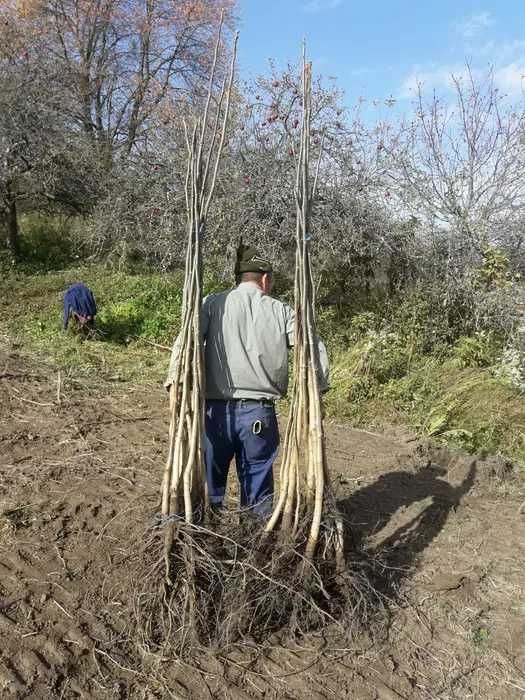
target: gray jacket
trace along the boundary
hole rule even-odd
[[[233,289],[206,297],[202,305],[201,318],[201,331],[204,341],[206,384],[206,398],[223,400],[244,398],[273,400],[281,398],[286,394],[288,386],[288,349],[294,345],[294,311],[289,305],[267,295],[253,282],[243,282]],[[322,375],[319,379],[322,392],[328,389],[328,359],[324,344],[318,339],[318,346]],[[173,382],[179,354],[179,338],[173,348],[166,386]]]

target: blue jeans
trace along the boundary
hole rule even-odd
[[[271,515],[273,503],[273,463],[277,455],[279,440],[278,426],[274,406],[257,402],[208,400],[206,404],[206,437],[205,456],[210,502],[212,506],[222,506],[230,463],[234,456],[240,485],[240,504],[242,508],[251,508],[256,516],[266,519]]]

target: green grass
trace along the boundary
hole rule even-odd
[[[131,274],[114,272],[92,265],[63,271],[29,275],[12,271],[7,273],[0,284],[0,332],[5,342],[14,345],[19,351],[33,359],[71,370],[80,375],[115,381],[160,382],[166,373],[170,355],[147,344],[148,340],[170,347],[180,327],[182,274]],[[95,339],[84,340],[71,331],[65,332],[62,328],[62,295],[69,285],[78,281],[85,283],[94,293],[99,310],[97,321],[98,332]],[[206,292],[216,287],[216,283],[208,280]]]
[[[489,640],[490,635],[490,631],[487,627],[483,626],[477,626],[472,631],[472,639],[473,643],[476,647],[481,648],[486,646]]]
[[[436,343],[431,353],[422,322],[410,325],[411,316],[404,311],[397,324],[386,324],[377,310],[357,314],[330,306],[319,311],[319,328],[332,358],[331,389],[326,399],[326,411],[329,416],[347,417],[357,424],[406,423],[434,439],[453,443],[473,452],[501,453],[525,465],[525,403],[523,395],[496,376],[494,370],[497,354],[489,337],[459,338],[454,347]],[[170,347],[180,327],[182,272],[159,274],[115,272],[93,263],[61,271],[37,272],[33,270],[6,268],[0,282],[0,343],[36,361],[53,365],[79,376],[114,382],[159,383],[165,378],[170,354],[147,344],[147,340]],[[73,333],[62,330],[62,296],[68,285],[80,280],[93,290],[99,309],[97,323],[100,333],[96,339],[83,340]],[[217,280],[210,278],[205,281],[205,293],[222,287]]]
[[[520,464],[525,466],[525,401],[523,395],[496,376],[493,367],[461,367],[456,358],[412,356],[408,365],[408,356],[404,356],[405,367],[403,372],[402,360],[392,364],[394,375],[387,379],[384,366],[392,361],[387,352],[379,357],[372,357],[363,340],[344,353],[336,354],[332,367],[332,390],[327,399],[327,414],[335,416],[344,415],[361,424],[388,422],[409,424],[422,434],[439,441],[453,444],[473,453],[501,454]]]

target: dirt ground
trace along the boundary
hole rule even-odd
[[[346,646],[324,629],[289,644],[270,639],[263,649],[247,642],[243,648],[215,651],[190,664],[147,653],[129,634],[135,601],[123,599],[120,582],[133,564],[130,547],[150,525],[158,506],[158,491],[167,438],[167,405],[160,387],[85,384],[46,368],[30,366],[14,353],[0,353],[0,698],[131,698],[136,699],[171,698],[346,698],[392,700],[399,698],[517,698],[525,695],[525,498],[523,477],[496,459],[483,460],[425,446],[400,429],[363,431],[335,421],[327,425],[328,453],[342,508],[350,520],[356,551],[384,561],[384,592],[390,602],[382,635],[363,633]]]

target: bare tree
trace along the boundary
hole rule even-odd
[[[233,254],[233,248],[238,237],[243,234],[253,240],[286,269],[292,270],[295,253],[292,234],[295,225],[293,191],[295,179],[295,154],[298,148],[302,109],[302,90],[300,74],[293,65],[280,72],[272,64],[270,74],[258,77],[252,84],[246,85],[237,105],[237,123],[227,159],[227,177],[220,183],[214,224],[214,243],[218,257],[226,250]],[[322,141],[324,153],[318,180],[319,197],[311,222],[313,235],[312,252],[317,270],[333,269],[334,261],[354,267],[360,255],[369,255],[371,247],[378,247],[382,221],[378,208],[367,203],[367,175],[356,132],[362,126],[350,118],[342,105],[342,96],[332,82],[318,77],[312,83],[312,158],[317,157]]]
[[[110,160],[116,147],[123,147],[126,154],[139,144],[143,148],[152,116],[167,98],[177,96],[182,101],[204,85],[212,55],[213,31],[222,10],[231,10],[232,0],[200,0],[190,3],[167,0],[44,0],[35,9],[35,20],[42,22],[45,28],[42,42],[47,56],[61,66],[63,89],[69,95],[70,117],[105,150],[106,157]]]
[[[160,219],[156,212],[165,208],[166,196],[147,206],[152,181],[157,182],[159,195],[166,195],[170,186],[167,172],[156,170],[163,159],[157,156],[160,130],[181,122],[187,102],[200,102],[213,52],[213,34],[222,8],[228,8],[227,21],[231,22],[232,0],[200,0],[190,3],[167,0],[7,0],[0,8],[0,54],[2,89],[0,123],[1,195],[0,213],[8,225],[10,245],[15,258],[19,253],[17,208],[54,203],[80,213],[92,210],[100,199],[105,199],[104,219],[114,220],[120,205],[131,230],[130,205],[144,201],[140,222],[145,245],[150,239],[151,223]],[[224,73],[221,62],[216,71],[218,81]]]
[[[53,155],[62,139],[62,134],[40,75],[32,70],[31,62],[16,61],[16,56],[10,56],[3,53],[1,60],[3,70],[0,79],[0,216],[7,226],[7,243],[13,258],[17,259],[20,253],[19,238],[18,209],[21,202],[48,190],[54,169],[52,165]]]
[[[412,215],[423,222],[429,231],[444,229],[464,236],[466,242],[479,252],[501,227],[501,222],[511,219],[523,212],[525,205],[525,146],[523,137],[525,127],[524,110],[506,107],[508,101],[495,85],[492,74],[477,78],[468,66],[463,76],[451,75],[452,102],[446,101],[434,94],[430,101],[426,102],[423,85],[419,85],[413,114],[396,128],[386,124],[380,131],[377,146],[378,171],[381,175],[380,185],[400,216]]]

